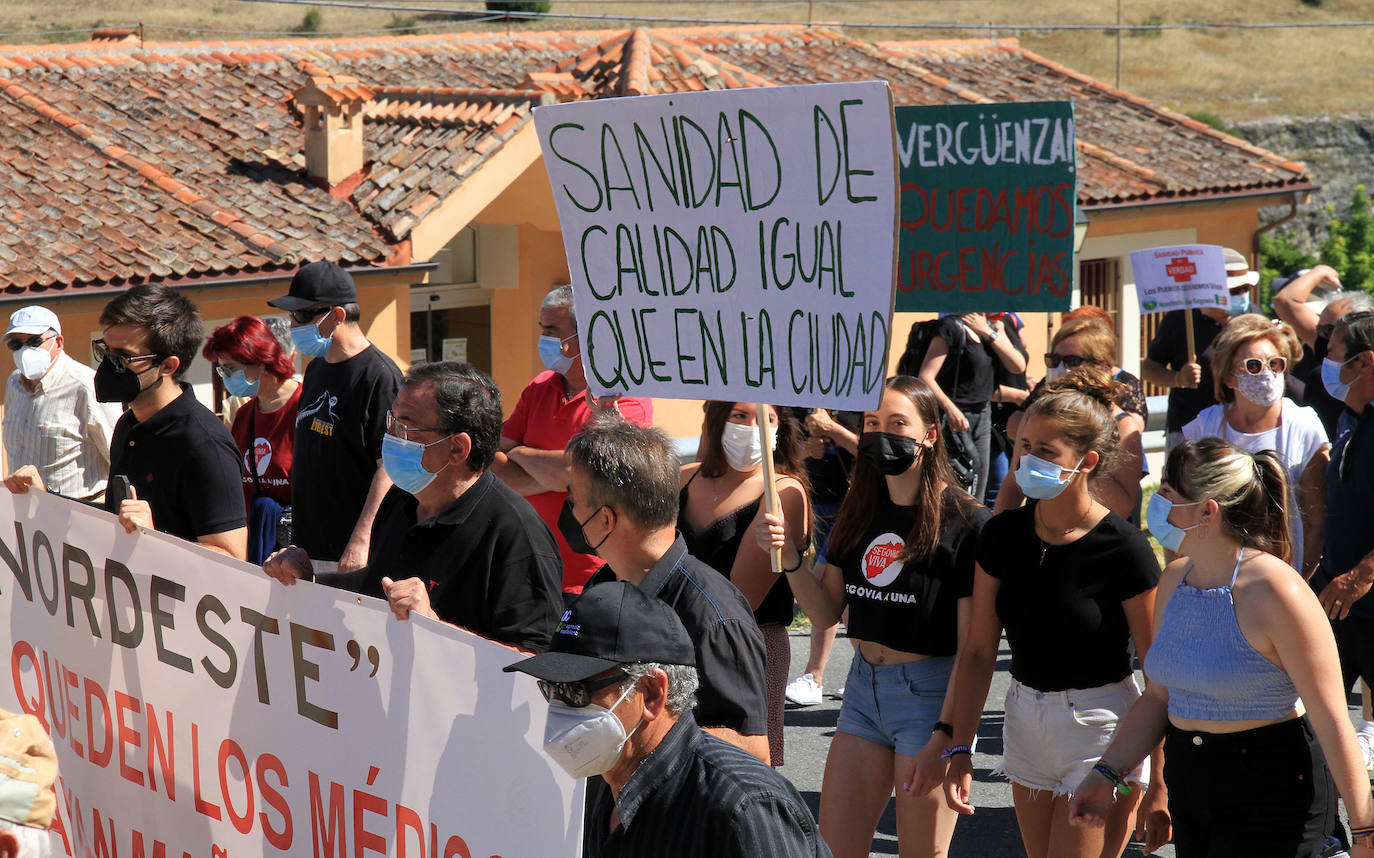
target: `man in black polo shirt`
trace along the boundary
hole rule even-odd
[[[96,397],[100,402],[127,403],[128,408],[115,425],[111,441],[110,486],[121,477],[129,479],[130,497],[119,502],[114,491],[107,491],[106,504],[130,533],[140,526],[165,532],[243,560],[246,556],[246,516],[242,498],[238,450],[224,423],[197,401],[189,386],[180,381],[203,342],[203,326],[195,305],[168,286],[140,285],[127,290],[105,306],[99,319],[104,337],[92,343],[97,366],[94,381]]]
[[[506,667],[536,677],[550,702],[544,749],[573,777],[604,776],[590,781],[583,853],[590,858],[614,856],[744,858],[820,858],[831,854],[818,832],[814,819],[792,783],[751,755],[699,730],[690,709],[697,683],[694,645],[673,610],[624,581],[589,585],[558,627],[551,651]]]
[[[627,580],[673,607],[694,642],[701,685],[695,719],[705,730],[768,761],[764,641],[747,601],[727,578],[689,555],[676,527],[680,481],[678,461],[670,441],[661,431],[633,424],[613,413],[596,417],[569,442],[571,492],[559,521],[560,529],[575,553],[596,554],[608,562],[589,582]]]
[[[1326,509],[1323,556],[1311,582],[1332,621],[1347,690],[1358,676],[1368,685],[1374,683],[1374,598],[1367,597],[1374,580],[1374,528],[1370,528],[1370,510],[1374,508],[1374,312],[1357,312],[1342,317],[1333,331],[1322,376],[1328,391],[1359,415],[1356,427],[1336,441],[1326,476]]]
[[[532,651],[545,650],[561,611],[562,563],[552,534],[529,503],[489,472],[501,433],[501,396],[493,381],[466,363],[442,362],[412,366],[387,416],[388,429],[381,448],[383,465],[394,484],[381,504],[371,531],[369,564],[354,573],[321,573],[316,580],[387,600],[399,620],[413,612],[456,625],[493,640]],[[269,574],[289,584],[310,574],[309,557],[295,547],[274,555],[263,567]]]

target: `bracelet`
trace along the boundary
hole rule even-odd
[[[952,725],[946,722],[937,720],[932,727],[932,733],[937,732],[941,732],[947,735],[952,740],[954,737],[954,730]]]
[[[1116,793],[1123,797],[1128,796],[1132,791],[1133,787],[1126,779],[1124,775],[1105,762],[1100,760],[1093,767],[1092,771],[1102,775],[1114,784]]]
[[[957,755],[966,754],[971,756],[972,750],[969,745],[956,745],[946,748],[941,754],[939,759],[949,759]]]
[[[1351,825],[1350,832],[1352,838],[1369,836],[1374,835],[1374,826],[1370,826],[1362,828],[1357,828]]]
[[[782,568],[781,571],[785,574],[790,574],[799,570],[803,564],[805,559],[805,552],[798,552],[798,559],[797,564],[790,568]]]

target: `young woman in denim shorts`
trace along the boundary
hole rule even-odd
[[[1156,599],[1156,637],[1143,666],[1151,683],[1094,769],[1075,791],[1074,821],[1096,828],[1111,812],[1118,771],[1133,765],[1163,738],[1177,858],[1315,858],[1326,853],[1329,835],[1337,828],[1337,792],[1346,804],[1356,858],[1374,857],[1374,806],[1359,747],[1347,713],[1340,663],[1327,613],[1310,587],[1291,566],[1290,499],[1283,460],[1271,450],[1253,455],[1220,438],[1207,438],[1182,444],[1169,455],[1161,487],[1146,512],[1151,532],[1180,557],[1165,569]]]
[[[798,603],[816,625],[834,624],[848,606],[848,633],[857,645],[823,779],[819,819],[822,834],[836,858],[867,858],[880,816],[895,788],[899,854],[904,857],[946,855],[957,817],[933,790],[917,795],[900,788],[916,759],[936,760],[951,742],[946,694],[959,639],[966,632],[978,532],[991,514],[955,485],[938,429],[939,405],[926,382],[901,375],[887,382],[879,410],[865,412],[852,484],[829,537],[827,560],[818,577],[804,570],[788,576]],[[784,569],[793,570],[803,564],[777,516],[765,516],[758,533],[760,546],[782,548]]]
[[[995,516],[980,536],[970,631],[960,655],[952,688],[955,752],[973,743],[1005,629],[1012,656],[1012,681],[1006,698],[1001,771],[1012,781],[1014,803],[1025,848],[1030,858],[1116,858],[1127,844],[1148,772],[1138,767],[1124,774],[1134,789],[1113,807],[1104,830],[1069,825],[1069,794],[1098,761],[1122,718],[1140,693],[1133,676],[1130,644],[1142,655],[1149,651],[1158,565],[1145,535],[1093,498],[1088,485],[1095,474],[1111,474],[1119,446],[1113,401],[1118,387],[1105,370],[1087,365],[1052,383],[1026,414],[1016,449],[1016,482],[1030,503]],[[960,813],[970,813],[971,757],[966,753],[951,754],[944,778],[947,802]],[[1151,827],[1151,848],[1168,838],[1163,788],[1156,782],[1146,795],[1142,817],[1164,824]],[[917,788],[934,779],[928,772],[916,772]]]

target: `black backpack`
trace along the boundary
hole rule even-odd
[[[975,448],[971,435],[967,430],[955,432],[948,427],[946,419],[941,415],[941,431],[945,439],[945,449],[956,478],[965,490],[970,490],[976,479],[976,457]],[[898,375],[918,376],[931,342],[941,331],[942,318],[913,322],[904,352],[899,360],[896,371]],[[954,379],[946,373],[957,376],[958,367],[966,342],[963,338],[963,326],[958,325],[948,328],[960,338],[960,342],[950,344],[950,351],[955,357],[953,365],[947,360],[939,375]]]

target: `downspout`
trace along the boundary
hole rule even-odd
[[[1252,251],[1251,256],[1252,270],[1258,270],[1260,247],[1260,239],[1263,234],[1280,226],[1294,219],[1298,210],[1299,201],[1298,196],[1306,191],[1293,191],[1290,195],[1290,211],[1286,215],[1271,223],[1259,227],[1254,234],[1252,241]]]

